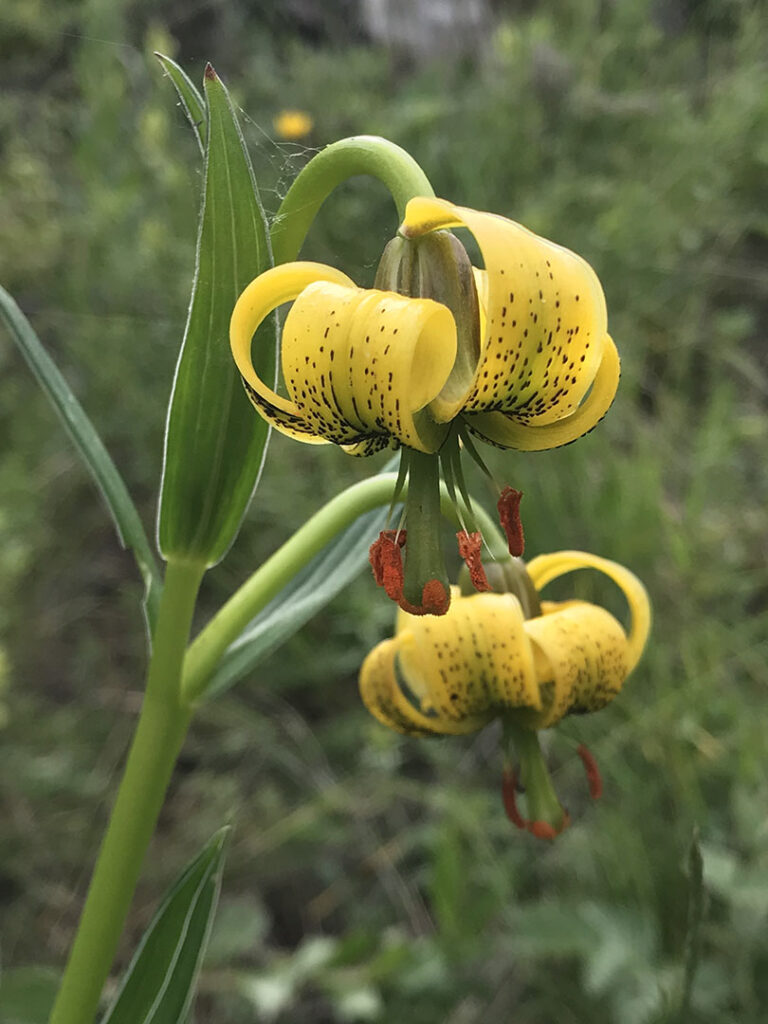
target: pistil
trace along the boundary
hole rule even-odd
[[[504,719],[504,744],[507,750],[508,762],[503,776],[502,792],[506,813],[516,827],[527,830],[540,839],[553,839],[570,825],[570,817],[562,807],[555,793],[541,749],[537,731],[520,727],[508,717]],[[520,765],[520,779],[525,791],[528,818],[524,818],[518,809],[516,801],[517,773],[511,766],[513,748]]]

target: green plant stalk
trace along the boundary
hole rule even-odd
[[[190,645],[185,661],[182,682],[182,699],[191,703],[203,696],[206,686],[228,646],[235,641],[249,623],[288,582],[339,533],[364,513],[391,502],[397,481],[397,474],[391,473],[370,478],[354,485],[335,497],[313,516],[274,553],[236,592],[224,605]],[[493,558],[508,557],[506,545],[495,523],[478,504],[472,507]],[[441,508],[444,515],[460,527],[456,512],[444,485],[441,485]],[[401,490],[398,500],[407,498],[407,483]]]
[[[180,676],[197,594],[206,567],[196,562],[170,560],[167,565],[143,705],[110,821],[100,850],[74,942],[49,1024],[90,1024],[96,1014],[103,985],[111,967],[147,849],[152,836],[178,754],[191,719],[191,710],[180,698]]]
[[[506,747],[513,746],[520,762],[521,782],[525,788],[528,814],[530,820],[547,823],[558,832],[563,826],[565,814],[555,792],[542,752],[537,731],[520,726],[508,716],[504,718],[504,742]]]
[[[440,463],[437,454],[427,454],[413,450],[409,452],[409,463],[408,490],[405,508],[405,523],[408,539],[405,551],[405,563],[403,593],[406,599],[417,606],[422,604],[424,585],[430,580],[436,580],[441,584],[446,594],[450,594],[448,578],[439,530],[441,509],[440,502]]]
[[[392,501],[398,475],[386,474],[358,483],[330,501],[292,536],[231,598],[185,652],[197,593],[206,566],[196,562],[169,560],[166,571],[144,701],[113,811],[97,861],[71,953],[49,1024],[87,1024],[95,1018],[103,985],[111,966],[145,856],[193,710],[192,702],[199,697],[227,647],[250,621],[332,538],[366,512]],[[479,506],[475,512],[493,555],[503,553],[504,543],[494,523]],[[453,503],[441,486],[442,512],[460,526]],[[407,484],[398,497],[407,498]]]
[[[434,196],[434,191],[422,169],[406,151],[393,143],[375,136],[358,136],[341,140],[328,146],[310,160],[297,176],[282,202],[275,217],[271,231],[272,248],[275,265],[296,259],[309,229],[322,204],[334,189],[349,178],[359,175],[370,175],[380,180],[389,190],[397,207],[399,218],[403,219],[408,201],[417,196]]]

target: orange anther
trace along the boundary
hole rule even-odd
[[[592,799],[598,799],[602,795],[603,789],[602,779],[595,758],[589,750],[584,744],[580,744],[577,750],[578,755],[581,759],[584,766],[588,782],[590,795]]]
[[[459,553],[467,566],[472,584],[477,591],[482,592],[491,590],[481,559],[482,539],[480,532],[468,533],[465,529],[457,533],[457,537]]]
[[[524,549],[524,534],[519,509],[522,493],[507,485],[502,491],[497,504],[500,522],[506,536],[510,554],[517,557],[522,556]]]
[[[520,814],[517,806],[516,797],[516,772],[513,770],[505,769],[502,778],[502,794],[505,811],[508,818],[518,829],[525,829],[527,824]]]

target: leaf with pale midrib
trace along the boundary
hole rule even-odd
[[[196,858],[187,867],[170,889],[152,920],[126,972],[113,1003],[100,1024],[183,1024],[194,997],[195,986],[209,937],[218,901],[228,827],[215,834]]]

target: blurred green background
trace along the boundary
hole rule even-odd
[[[603,282],[624,373],[618,400],[599,430],[561,452],[492,456],[497,475],[523,491],[528,554],[576,546],[626,563],[645,580],[655,605],[650,649],[620,700],[599,715],[568,721],[550,739],[555,783],[575,825],[552,846],[515,831],[501,810],[498,733],[434,742],[399,739],[372,721],[357,700],[356,672],[365,652],[391,629],[392,609],[367,574],[247,681],[200,712],[178,767],[121,950],[124,966],[164,887],[219,824],[234,823],[220,913],[194,1016],[196,1022],[327,1022],[637,1024],[678,1019],[688,909],[687,848],[699,827],[707,902],[689,1021],[760,1024],[768,1012],[768,727],[768,356],[768,20],[764,4],[745,0],[497,0],[400,4],[388,0],[150,3],[146,0],[4,0],[0,14],[0,280],[25,310],[102,434],[150,526],[154,520],[165,411],[191,284],[201,173],[195,142],[151,51],[169,52],[199,81],[209,59],[234,93],[268,213],[313,150],[349,133],[382,133],[414,153],[441,196],[512,217],[586,256]],[[89,479],[7,336],[0,339],[0,917],[2,921],[0,1020],[45,994],[63,963],[137,713],[145,656],[139,582]],[[302,520],[340,487],[380,466],[274,437],[261,485],[237,546],[205,581],[201,622]],[[328,201],[303,250],[370,285],[379,253],[396,228],[394,207],[377,183],[356,179]],[[601,763],[607,792],[590,806],[575,745],[587,742]],[[299,142],[279,139],[272,118],[292,106],[308,112],[315,127]],[[581,573],[558,591],[612,602],[600,580]]]

